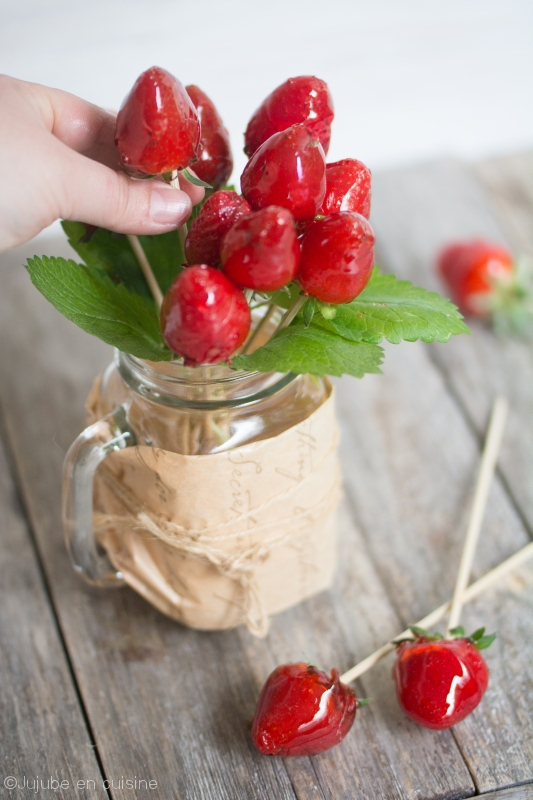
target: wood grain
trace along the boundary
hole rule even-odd
[[[482,795],[483,800],[532,800],[533,796],[533,784],[526,784],[492,792],[490,792]]]
[[[84,798],[102,798],[102,778],[52,613],[8,466],[3,446],[0,441],[0,525],[1,537],[0,560],[0,639],[2,643],[0,650],[0,737],[2,754],[0,784],[2,796],[30,797],[36,795],[29,787],[34,786],[37,775],[46,785],[52,778],[64,787],[49,792],[50,797],[73,798],[77,781],[95,781],[85,790]],[[8,793],[3,781],[9,777],[16,778],[20,789]]]
[[[401,627],[354,526],[345,512],[343,519],[343,558],[338,587],[353,588],[341,625],[337,616],[346,603],[340,588],[277,618],[269,638],[259,642],[244,631],[204,634],[182,628],[159,615],[129,590],[102,592],[86,588],[73,574],[63,548],[59,520],[59,470],[65,448],[82,427],[82,404],[94,374],[110,355],[107,349],[67,324],[35,291],[21,271],[3,275],[4,303],[0,317],[0,333],[14,329],[19,316],[29,319],[0,355],[0,389],[6,407],[20,476],[54,594],[54,598],[106,773],[155,779],[159,788],[150,797],[225,798],[350,798],[356,793],[369,798],[418,798],[467,796],[475,791],[469,774],[449,731],[436,744],[433,737],[398,716],[387,671],[377,672],[368,685],[373,697],[385,697],[395,723],[391,726],[378,701],[375,709],[361,715],[354,732],[340,748],[316,759],[270,760],[257,755],[250,743],[248,729],[259,690],[269,671],[282,660],[301,660],[303,651],[322,666],[343,669]],[[22,256],[11,253],[12,264]],[[113,797],[127,796],[118,789]],[[350,622],[357,609],[361,616]]]
[[[435,256],[446,242],[480,237],[506,244],[503,219],[497,219],[495,207],[470,168],[457,162],[447,161],[376,175],[372,219],[376,229],[379,259],[387,269],[422,286],[446,292],[435,273]],[[529,529],[533,530],[533,394],[533,350],[531,344],[517,338],[496,336],[486,324],[469,320],[472,337],[455,337],[445,345],[433,345],[430,350],[431,358],[439,367],[467,415],[469,421],[480,436],[489,413],[493,398],[498,394],[505,394],[511,401],[511,411],[500,463],[508,490],[527,519]],[[529,214],[533,214],[533,199]]]
[[[470,502],[478,450],[469,432],[470,425],[482,436],[494,394],[505,390],[512,407],[501,460],[501,471],[522,511],[529,507],[528,487],[532,481],[533,451],[528,451],[531,434],[531,394],[526,376],[533,375],[531,353],[522,341],[501,341],[482,326],[475,326],[473,337],[460,337],[445,345],[389,347],[385,373],[396,381],[386,395],[373,377],[365,379],[361,396],[367,399],[363,407],[348,394],[341,396],[341,414],[365,420],[365,427],[347,426],[353,434],[345,440],[346,458],[354,460],[356,452],[365,452],[368,469],[362,480],[353,467],[346,472],[355,511],[384,578],[394,589],[392,595],[403,619],[409,621],[438,604],[451,589]],[[496,648],[486,656],[494,676],[484,702],[472,716],[453,731],[481,792],[533,778],[533,685],[531,672],[533,620],[528,610],[533,599],[530,568],[493,596],[480,599],[465,616],[465,626],[485,624],[500,631]],[[466,167],[450,162],[376,176],[373,220],[381,246],[382,266],[421,285],[437,287],[432,266],[436,251],[446,240],[477,235],[500,235],[486,198]],[[476,576],[527,542],[528,534],[503,485],[497,481],[492,491],[476,566]],[[375,474],[386,475],[386,493],[380,504],[370,488]],[[440,373],[416,368],[417,350],[439,366]],[[447,389],[468,408],[469,425],[461,419]],[[391,446],[394,441],[408,444],[402,449]],[[526,636],[517,647],[518,634]],[[410,387],[403,376],[411,375]]]

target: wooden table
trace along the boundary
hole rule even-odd
[[[483,623],[500,634],[487,656],[493,679],[481,706],[455,729],[436,733],[413,725],[398,710],[390,677],[390,657],[360,679],[356,692],[373,699],[341,746],[317,757],[282,760],[262,757],[252,747],[248,731],[260,687],[275,664],[306,658],[325,668],[346,669],[451,595],[489,408],[496,393],[505,392],[512,405],[498,476],[493,486],[475,569],[476,577],[526,544],[533,530],[533,359],[531,343],[497,337],[486,327],[474,323],[472,337],[460,337],[445,345],[404,344],[388,347],[384,375],[337,382],[346,492],[340,520],[341,556],[334,589],[276,617],[266,640],[254,639],[244,628],[224,633],[200,633],[182,627],[161,616],[131,590],[91,590],[74,575],[65,551],[60,524],[60,472],[65,450],[83,426],[83,402],[95,374],[110,360],[110,349],[61,318],[34,289],[21,265],[36,246],[32,244],[3,255],[0,288],[0,388],[3,448],[0,455],[1,571],[0,629],[2,634],[0,703],[2,747],[1,797],[206,799],[316,800],[350,798],[461,798],[478,794],[515,800],[533,797],[533,566],[525,566],[468,608],[464,622],[470,630]],[[373,213],[382,267],[427,287],[438,287],[432,265],[436,250],[447,240],[478,235],[508,242],[517,251],[533,251],[533,173],[531,157],[518,155],[472,166],[450,160],[376,175]],[[31,788],[37,778],[69,783],[61,790]],[[64,242],[48,240],[40,249],[56,254],[67,251]],[[13,775],[24,788],[9,792],[2,781]],[[129,788],[127,782],[152,781],[151,788]]]

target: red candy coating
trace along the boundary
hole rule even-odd
[[[196,160],[200,136],[200,126],[196,110],[183,85],[167,71],[158,67],[153,67],[141,74],[123,103],[117,117],[115,143],[120,153],[123,164],[132,170],[147,174],[157,175],[184,168]]]
[[[481,700],[487,688],[489,673],[484,659],[474,645],[466,639],[451,639],[430,641],[422,637],[413,642],[404,642],[397,646],[397,657],[393,670],[399,704],[410,718],[422,726],[435,729],[445,729],[458,723],[474,710]]]
[[[197,111],[201,128],[201,134],[198,152],[198,160],[194,166],[194,172],[202,180],[217,188],[226,183],[230,176],[233,168],[233,164],[228,133],[216,108],[208,96],[198,87],[194,85],[188,85],[186,90]]]
[[[189,365],[212,364],[228,359],[245,340],[249,330],[251,320],[249,307],[242,291],[228,280],[220,271],[206,265],[194,265],[183,270],[173,283],[166,294],[161,309],[161,326],[165,341],[172,350],[182,356]]]
[[[233,225],[252,210],[249,204],[234,191],[217,191],[206,200],[199,214],[190,227],[185,243],[185,253],[188,263],[193,264],[201,263],[213,266],[220,266],[220,250],[223,238]]]
[[[296,123],[305,123],[319,138],[325,153],[327,153],[330,139],[330,126],[334,116],[333,103],[327,84],[314,76],[299,76],[288,80],[274,90],[254,113],[248,124],[245,136],[245,153],[250,157],[273,134],[284,130]]]
[[[370,215],[371,189],[371,174],[369,169],[360,161],[353,159],[344,159],[339,161],[326,165],[326,193],[318,214],[326,216],[341,211],[350,211],[358,213],[368,219]]]
[[[293,756],[313,755],[329,749],[340,743],[353,725],[357,707],[357,699],[352,689],[339,681],[338,670],[332,669],[330,678],[325,672],[303,663],[281,665],[271,673],[262,690],[258,703],[252,729],[252,739],[258,750],[264,755]]]
[[[302,239],[302,250],[297,279],[304,292],[324,302],[333,304],[348,303],[361,293],[371,277],[374,258],[374,234],[369,222],[361,215],[351,212],[338,212],[311,224]]]
[[[316,135],[312,133],[303,125],[298,124],[271,136],[255,153],[249,161],[241,177],[242,193],[255,211],[270,205],[277,205],[287,208],[297,220],[311,219],[315,216],[324,198],[326,187],[326,167],[324,153]]]
[[[277,206],[270,206],[243,218],[233,226],[224,238],[221,251],[221,259],[224,272],[236,284],[243,287],[260,291],[271,291],[281,288],[292,280],[296,273],[300,256],[300,249],[293,217],[287,209]]]
[[[490,301],[499,281],[505,282],[513,277],[514,267],[511,254],[501,246],[480,240],[467,242],[455,243],[448,246],[442,251],[438,259],[438,269],[450,289],[451,297],[463,313],[481,317],[488,316],[491,312]]]

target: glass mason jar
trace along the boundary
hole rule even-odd
[[[115,361],[96,382],[86,405],[90,426],[75,440],[65,459],[63,515],[67,546],[76,571],[92,584],[103,586],[129,584],[162,612],[189,626],[206,629],[222,629],[245,623],[257,636],[266,633],[269,616],[331,585],[335,562],[335,510],[339,496],[339,469],[336,452],[337,434],[330,380],[307,375],[235,371],[225,366],[187,368],[176,362],[147,362],[117,351]]]

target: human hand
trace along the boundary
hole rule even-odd
[[[0,251],[13,247],[28,240],[59,218],[77,220],[123,233],[140,234],[158,234],[176,228],[189,217],[192,206],[202,199],[204,190],[180,177],[180,189],[173,188],[160,180],[134,180],[121,171],[118,152],[114,144],[115,115],[66,92],[0,75]]]

